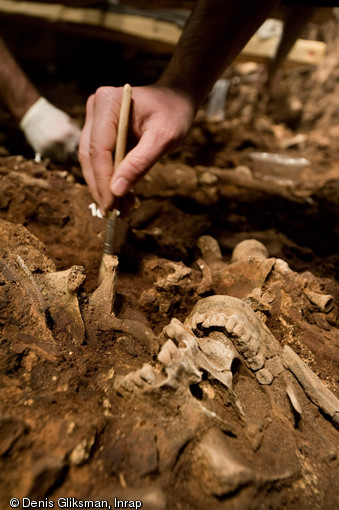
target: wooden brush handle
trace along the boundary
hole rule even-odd
[[[114,161],[114,169],[116,169],[123,159],[125,155],[126,149],[128,129],[130,109],[131,104],[132,92],[132,88],[129,84],[125,84],[123,91],[123,95],[122,99],[118,126],[116,143]]]

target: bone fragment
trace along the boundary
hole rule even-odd
[[[93,435],[88,438],[83,439],[72,451],[69,457],[70,463],[76,466],[81,465],[89,459],[93,447],[95,442],[95,435]]]
[[[27,266],[25,262],[20,255],[17,255],[17,259],[20,267],[23,271],[26,281],[29,282],[30,287],[31,287],[36,299],[40,306],[40,311],[44,313],[46,308],[46,304],[44,299],[36,282],[31,272]]]
[[[146,325],[142,322],[130,319],[122,319],[121,321],[117,319],[115,322],[115,327],[128,334],[135,338],[147,347],[152,357],[154,352],[157,353],[159,349],[159,344],[158,339],[151,329]]]
[[[305,392],[312,402],[316,405],[327,415],[337,428],[339,428],[339,401],[335,395],[327,388],[317,376],[306,364],[287,344],[283,349],[282,357],[284,366],[291,371],[303,388]]]
[[[170,265],[174,270],[174,272],[169,274],[167,277],[167,282],[172,284],[176,284],[178,283],[187,276],[191,275],[191,269],[187,267],[182,263],[178,263],[172,262],[174,263],[170,263]]]
[[[308,290],[305,290],[305,293],[310,302],[318,308],[321,312],[328,313],[331,311],[334,305],[334,300],[333,296],[319,293]]]
[[[273,357],[279,351],[279,344],[272,334],[248,305],[239,299],[230,296],[216,295],[201,299],[193,309],[190,315],[185,321],[185,325],[191,328],[197,336],[202,336],[204,330],[215,328],[225,330],[226,336],[230,336],[234,345],[238,351],[244,358],[246,365],[254,371],[262,369],[265,364],[265,360]],[[239,337],[234,332],[235,327],[239,334],[238,326],[242,326],[242,332]]]
[[[103,279],[100,285],[93,293],[90,298],[90,304],[95,308],[95,314],[100,316],[109,315],[112,313],[114,304],[116,280],[116,272],[118,264],[118,257],[104,254],[102,261],[103,271]]]
[[[280,274],[284,276],[291,272],[291,270],[287,262],[281,259],[276,259],[274,266],[274,269]]]
[[[263,368],[256,372],[256,377],[259,383],[263,385],[270,385],[273,381],[274,378],[271,372],[266,368]]]
[[[52,188],[51,184],[47,181],[41,178],[36,178],[22,172],[12,171],[8,174],[9,179],[17,180],[20,184],[21,182],[24,186],[35,187],[46,190],[50,190]]]
[[[73,339],[79,344],[83,343],[85,336],[85,330],[78,302],[77,291],[81,286],[86,278],[83,266],[72,266],[70,269],[41,275],[36,275],[35,278],[40,288],[52,317],[56,324],[61,328],[68,327]]]
[[[209,266],[202,259],[198,259],[197,264],[202,274],[202,279],[197,288],[197,291],[198,295],[202,295],[210,292],[213,288],[213,279],[212,272]]]
[[[288,385],[286,389],[287,394],[293,409],[300,417],[302,413],[302,409],[300,404],[298,400],[295,392],[293,387],[289,384]]]
[[[211,236],[205,235],[198,238],[197,245],[201,253],[202,259],[208,263],[218,262],[222,260],[222,256],[219,244],[218,244],[217,240]]]
[[[254,239],[250,239],[240,242],[234,249],[232,255],[232,263],[253,258],[254,259],[264,260],[268,258],[269,254],[265,246],[260,242]]]

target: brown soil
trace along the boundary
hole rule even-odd
[[[196,446],[209,427],[197,427],[194,415],[188,416],[171,403],[171,394],[160,401],[127,400],[114,390],[113,379],[142,367],[146,361],[156,366],[157,343],[165,342],[160,332],[174,318],[184,321],[197,301],[207,295],[223,293],[242,298],[250,296],[257,287],[273,297],[267,306],[252,305],[281,344],[291,346],[334,394],[339,397],[338,249],[339,243],[339,146],[336,114],[339,88],[338,50],[333,41],[333,22],[319,29],[328,34],[330,54],[318,69],[284,71],[280,77],[280,94],[269,101],[257,83],[247,77],[260,75],[258,65],[235,65],[228,75],[242,77],[230,87],[225,122],[208,123],[203,107],[184,146],[158,164],[136,188],[140,204],[127,221],[128,233],[120,255],[113,314],[121,320],[135,320],[136,329],[108,328],[90,311],[90,297],[95,288],[103,249],[104,221],[92,216],[89,206],[93,202],[77,168],[61,168],[46,162],[38,163],[15,152],[9,153],[4,139],[0,161],[0,218],[15,225],[2,224],[0,286],[5,290],[0,297],[1,348],[0,381],[0,507],[7,508],[10,497],[57,502],[59,498],[72,497],[82,500],[109,500],[114,508],[114,496],[126,500],[143,499],[144,508],[320,509],[339,507],[338,475],[338,430],[301,391],[299,397],[305,410],[298,427],[281,412],[269,414],[267,396],[247,369],[240,369],[235,390],[245,404],[245,412],[257,426],[251,444],[222,384],[208,378],[191,390],[196,399],[213,390],[213,410],[233,425],[225,432],[235,452],[253,468],[263,474],[289,473],[278,480],[245,487],[217,495],[209,489],[212,482],[202,476]],[[86,330],[83,339],[68,314],[41,321],[37,304],[17,274],[17,254],[24,260],[33,277],[82,265],[87,279],[77,292]],[[297,179],[284,183],[254,178],[238,166],[254,167],[248,153],[256,151],[308,158],[310,162]],[[264,243],[271,258],[287,261],[295,276],[283,277],[242,266],[238,275],[229,269],[233,249],[241,240],[254,238]],[[197,240],[202,235],[214,236],[222,250],[223,272],[211,266],[213,277],[209,287],[203,287]],[[335,305],[327,314],[308,301],[304,289],[334,296]],[[170,274],[188,269],[175,285],[163,284]],[[151,329],[154,335],[148,343],[145,328]],[[76,446],[80,460],[74,460]]]

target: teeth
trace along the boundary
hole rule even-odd
[[[204,328],[208,328],[212,326],[216,325],[215,322],[212,317],[208,317],[202,324],[202,325]]]
[[[184,341],[187,336],[190,336],[190,333],[186,330],[181,322],[176,319],[172,319],[171,323],[166,327],[165,327],[163,331],[165,335],[166,336],[170,339],[171,339],[175,340],[177,344]],[[172,350],[171,352],[176,352]],[[176,351],[176,346],[175,349]]]
[[[177,350],[177,348],[172,340],[168,340],[164,345],[158,355],[158,359],[160,363],[161,363],[165,366],[170,366],[172,363],[172,359],[175,354],[176,354]]]
[[[125,389],[125,390],[129,392],[133,392],[134,388],[134,384],[132,383],[128,377],[125,377],[121,382],[121,387]]]
[[[165,334],[167,338],[171,338],[171,339],[175,337],[175,327],[174,325],[170,323],[169,325],[164,328],[164,334]]]
[[[206,314],[195,314],[193,320],[193,329],[197,329],[198,325],[203,323],[206,319],[207,318]]]
[[[256,340],[251,336],[249,332],[245,332],[237,341],[237,344],[243,355],[247,358],[255,356],[258,352],[259,348],[259,346]]]
[[[227,318],[224,316],[226,315],[221,315],[217,317],[217,321],[216,324],[218,326],[223,326],[224,328]]]
[[[134,374],[133,372],[128,376],[130,377],[130,381],[136,386],[140,388],[142,388],[144,385],[144,380],[143,382],[141,378],[139,372],[135,372]]]
[[[177,348],[173,341],[169,341],[167,342],[166,342],[165,346],[164,346],[170,354],[172,358],[177,352]]]
[[[235,327],[237,323],[235,318],[233,317],[232,317],[226,321],[225,327],[228,333],[232,333],[234,328]]]
[[[238,337],[240,337],[242,335],[243,331],[243,327],[239,324],[238,324],[234,327],[233,332],[233,334]]]
[[[252,370],[256,371],[260,369],[264,366],[264,362],[265,362],[263,355],[260,353],[258,354],[252,358],[248,358],[247,361],[248,364]]]
[[[155,378],[156,378],[154,371],[151,365],[149,364],[144,364],[142,368],[140,370],[140,377],[149,384],[151,384],[155,382]]]
[[[245,332],[242,336],[241,335],[237,341],[237,345],[238,343],[239,347],[243,348],[247,346],[251,338],[252,338],[250,333],[249,332]]]
[[[169,352],[165,350],[163,350],[159,352],[158,357],[159,362],[163,364],[165,366],[170,366],[171,364],[172,359]]]
[[[248,351],[250,356],[256,356],[259,350],[259,346],[255,339],[252,337],[251,337],[248,343],[247,348]]]

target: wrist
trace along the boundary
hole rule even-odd
[[[186,88],[180,81],[172,77],[168,78],[166,76],[162,76],[158,81],[151,86],[153,88],[158,90],[160,94],[164,94],[167,103],[174,111],[179,112],[186,118],[188,123],[191,124],[195,116],[200,105],[200,103],[195,100],[195,95],[188,90]]]
[[[21,130],[25,131],[29,126],[33,122],[34,122],[37,117],[43,117],[45,110],[49,108],[50,103],[48,102],[46,98],[40,96],[37,100],[32,103],[22,116],[19,125]]]

